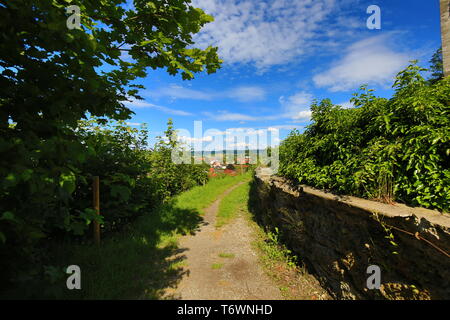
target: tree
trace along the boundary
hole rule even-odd
[[[433,83],[440,80],[444,78],[443,61],[442,52],[442,48],[439,48],[433,55],[430,61],[429,60],[430,66],[430,70],[432,73],[430,78],[429,79],[430,82]]]
[[[158,187],[156,192],[162,199],[167,200],[171,197],[192,187],[199,184],[204,184],[207,180],[207,176],[205,166],[199,165],[195,165],[190,163],[176,164],[171,157],[175,153],[183,151],[184,147],[178,140],[176,131],[171,118],[167,123],[167,128],[164,132],[164,136],[158,136],[154,147],[151,151],[148,158],[151,168],[149,175],[155,180]]]
[[[36,240],[44,238],[51,227],[58,226],[71,229],[64,224],[70,214],[68,204],[77,183],[79,168],[91,150],[89,146],[81,142],[75,131],[79,120],[90,115],[118,120],[128,119],[132,113],[123,103],[130,99],[139,99],[138,90],[143,88],[136,80],[146,76],[148,68],[164,68],[171,76],[181,72],[182,79],[192,79],[195,73],[201,72],[214,73],[220,66],[221,60],[217,57],[217,47],[209,47],[203,50],[194,47],[193,36],[207,23],[213,21],[212,17],[192,6],[190,0],[134,0],[131,9],[127,0],[0,0],[0,153],[0,260],[9,261],[11,252],[31,256],[29,249]],[[72,19],[65,9],[69,6],[78,6],[80,13],[80,28],[69,29],[67,25],[68,18]],[[14,245],[17,249],[4,249],[3,244]]]

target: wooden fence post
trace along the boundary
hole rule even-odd
[[[94,209],[96,212],[96,214],[100,215],[100,201],[99,180],[99,176],[94,176],[93,179],[93,205]],[[98,245],[100,244],[100,225],[97,221],[93,221],[93,236],[95,244]]]

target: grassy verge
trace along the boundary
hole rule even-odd
[[[224,225],[229,222],[238,215],[240,211],[244,210],[247,204],[248,198],[249,189],[250,187],[248,181],[236,188],[223,198],[219,205],[218,213],[217,214],[216,227],[218,228]]]
[[[176,200],[177,206],[181,208],[193,208],[197,210],[201,211],[210,205],[223,193],[229,188],[233,185],[241,181],[249,180],[251,176],[250,172],[241,175],[235,176],[227,176],[219,178],[213,178],[207,185],[207,189],[201,186],[195,187],[189,191],[180,195]]]
[[[328,299],[330,298],[326,291],[321,287],[316,279],[311,275],[307,271],[298,260],[297,256],[295,255],[282,244],[278,230],[276,227],[274,232],[266,231],[253,220],[248,206],[250,183],[247,182],[238,187],[223,198],[219,206],[217,218],[216,227],[220,227],[230,222],[239,215],[244,216],[252,228],[254,235],[254,240],[252,244],[255,249],[259,254],[259,260],[264,270],[274,281],[277,285],[285,299],[294,300],[313,299]],[[226,256],[222,253],[221,258]]]
[[[284,298],[288,300],[318,300],[331,299],[326,291],[312,275],[308,273],[303,264],[299,261],[297,256],[290,251],[281,241],[277,227],[274,232],[269,231],[265,232],[262,227],[255,223],[251,218],[249,212],[248,217],[255,233],[255,239],[253,243],[254,248],[259,252],[260,261],[265,271],[275,282],[279,288]]]
[[[17,288],[5,298],[49,299],[158,299],[163,297],[166,289],[175,286],[183,275],[184,257],[177,244],[179,236],[188,233],[194,233],[198,228],[202,220],[202,210],[207,207],[228,188],[244,179],[248,179],[248,175],[212,179],[207,185],[194,188],[176,197],[171,201],[142,216],[121,231],[102,240],[100,247],[84,244],[62,243],[56,244],[52,254],[45,279],[33,280],[26,282],[24,288]],[[69,275],[64,272],[69,265],[78,265],[81,269],[81,290],[67,290],[66,281]]]

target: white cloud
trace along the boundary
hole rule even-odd
[[[345,5],[349,5],[349,1],[335,0],[275,0],[267,2],[256,0],[194,0],[192,5],[202,8],[209,14],[214,15],[215,21],[206,25],[194,39],[195,43],[203,47],[210,45],[219,46],[219,54],[226,63],[251,63],[261,70],[271,66],[284,64],[295,60],[304,55],[309,54],[319,46],[327,46],[329,41],[336,42],[336,35],[329,36],[323,31],[325,25],[329,30],[339,28],[342,34],[345,30],[361,27],[353,19],[350,24],[338,10]],[[320,37],[327,37],[318,42],[313,40]],[[338,31],[337,36],[341,36]]]
[[[245,149],[243,148],[256,149],[258,145],[259,144],[253,143],[254,144],[243,142],[237,142],[239,143],[235,143],[227,144],[227,147],[232,148],[236,148],[238,150]]]
[[[181,110],[174,109],[149,103],[143,100],[130,99],[132,100],[124,102],[125,106],[129,107],[130,108],[151,108],[168,114],[182,116],[190,116],[194,114]]]
[[[309,120],[311,116],[310,106],[313,100],[313,95],[306,92],[299,92],[295,94],[286,98],[282,95],[279,100],[283,106],[285,110],[284,116],[290,118],[294,120]]]
[[[349,101],[344,102],[337,104],[339,105],[344,109],[348,109],[353,108],[355,107],[353,103]]]
[[[255,121],[260,119],[259,117],[238,113],[234,113],[226,111],[221,111],[216,113],[208,112],[207,112],[202,113],[210,118],[210,119],[218,121]]]
[[[172,99],[182,99],[205,100],[213,100],[215,97],[215,93],[209,93],[191,89],[183,87],[179,85],[172,85],[156,89],[153,91],[146,91],[143,93],[153,98],[168,97]]]
[[[319,87],[328,87],[331,92],[353,90],[364,84],[386,86],[391,84],[393,79],[398,72],[406,66],[411,57],[410,55],[402,52],[395,51],[392,47],[392,35],[381,35],[372,37],[356,42],[347,49],[344,57],[333,64],[325,71],[313,77],[314,83]]]
[[[207,136],[199,138],[192,137],[188,136],[180,136],[179,135],[178,140],[189,144],[194,143],[205,142],[209,142],[213,141],[213,137],[211,136]]]
[[[172,85],[156,89],[152,91],[148,90],[144,92],[144,95],[154,98],[158,98],[167,97],[173,100],[178,99],[184,99],[210,101],[217,99],[233,99],[242,102],[259,101],[264,100],[266,93],[263,88],[256,86],[240,86],[219,92],[210,90],[208,91],[203,91],[191,89],[178,85]]]
[[[243,87],[238,87],[231,90],[225,93],[224,96],[229,96],[229,97],[237,100],[243,102],[255,101],[259,101],[264,100],[266,94],[264,90],[262,88],[254,86],[241,86]]]
[[[279,100],[281,107],[276,114],[268,115],[251,115],[226,111],[222,110],[215,112],[203,112],[209,119],[217,121],[270,121],[284,119],[288,119],[300,122],[309,121],[311,115],[310,106],[313,100],[313,95],[306,92],[300,92],[288,97],[281,96]]]
[[[282,130],[282,129],[287,130],[299,129],[303,129],[305,127],[303,126],[296,125],[290,124],[286,124],[282,125],[274,125],[268,128],[269,132],[271,128]]]
[[[130,101],[126,101],[124,102],[125,106],[126,106],[130,108],[145,108],[150,107],[153,105],[149,103],[148,103],[144,100],[139,100],[132,98],[131,97]]]

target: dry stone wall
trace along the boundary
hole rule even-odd
[[[390,205],[353,197],[341,197],[305,186],[295,185],[283,178],[270,175],[258,170],[252,185],[250,203],[256,219],[261,224],[269,228],[278,228],[284,241],[317,277],[322,284],[336,299],[450,299],[450,219],[449,215],[421,208],[413,208],[400,204]],[[371,265],[378,265],[381,271],[381,287],[377,289],[367,289],[367,268]]]

